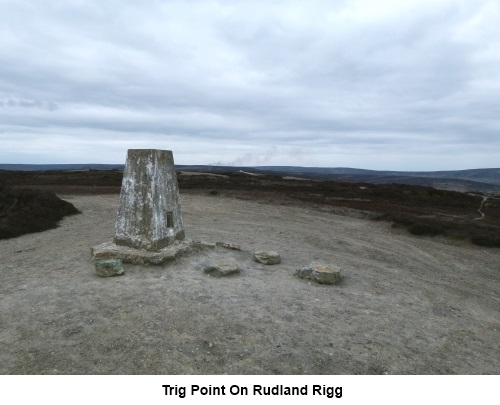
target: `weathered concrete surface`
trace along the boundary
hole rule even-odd
[[[184,231],[177,180],[172,152],[164,150],[136,149],[128,151],[127,159],[123,177],[119,209],[115,229],[114,241],[117,245],[152,251],[158,251],[178,240],[184,239]]]
[[[267,265],[273,265],[281,263],[281,257],[277,252],[271,251],[257,251],[254,255],[254,259],[258,262]]]
[[[96,273],[101,277],[109,277],[123,275],[124,273],[124,269],[121,260],[117,259],[105,259],[103,260],[96,260],[95,265]]]
[[[318,283],[323,284],[334,284],[340,280],[340,275],[341,269],[338,267],[333,265],[313,262],[312,263],[303,267],[303,268],[296,271],[296,275],[300,278],[309,279]]]
[[[112,242],[108,242],[91,248],[91,252],[93,259],[97,261],[105,259],[121,259],[125,263],[141,265],[146,264],[151,264],[160,265],[171,261],[184,254],[191,252],[195,246],[194,242],[188,238],[181,241],[176,241],[172,244],[158,251],[148,251],[124,246],[120,246]]]

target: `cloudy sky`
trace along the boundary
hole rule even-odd
[[[290,165],[405,170],[442,170],[500,166],[500,0],[264,0],[177,0],[0,0],[0,163],[124,163],[127,148],[172,149],[177,164]]]

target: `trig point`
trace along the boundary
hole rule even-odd
[[[181,212],[177,180],[172,152],[165,150],[143,149],[133,149],[128,151],[122,184],[119,209],[116,224],[114,241],[117,245],[152,251],[157,251],[171,244],[176,240],[182,240],[185,236]]]
[[[114,242],[107,242],[90,249],[94,260],[119,259],[126,263],[141,264],[162,264],[192,250],[193,241],[184,239],[185,235],[181,211],[178,186],[172,152],[167,150],[137,149],[128,151],[127,159],[124,171],[120,200],[115,230]]]

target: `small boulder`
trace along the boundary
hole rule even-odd
[[[217,263],[208,265],[204,268],[204,272],[210,275],[217,277],[221,277],[239,273],[240,269],[237,263],[228,261],[222,261]]]
[[[273,265],[281,263],[281,257],[277,252],[271,251],[257,251],[259,252],[255,252],[254,257],[255,261],[267,265]]]
[[[104,259],[102,260],[97,260],[95,263],[95,267],[97,275],[104,277],[109,277],[123,275],[124,273],[124,269],[122,264],[122,260],[118,259]]]
[[[321,284],[334,284],[340,280],[340,275],[341,269],[337,266],[326,264],[314,262],[310,264],[305,266],[301,269],[297,270],[296,275],[301,278],[308,279],[317,282]]]

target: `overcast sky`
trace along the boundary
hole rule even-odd
[[[500,167],[500,0],[302,0],[254,1],[143,0],[0,0],[0,163],[124,163],[128,148],[172,149],[177,164],[288,165],[404,170],[434,170]]]

